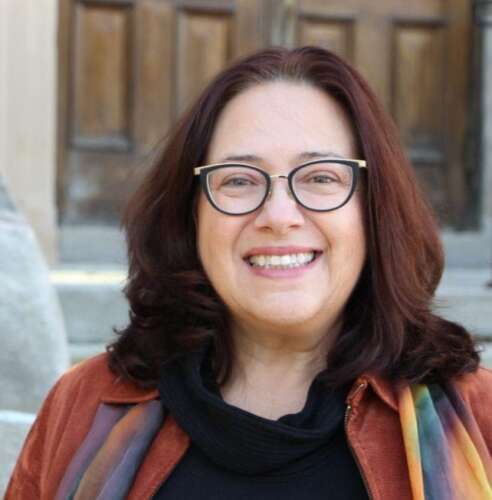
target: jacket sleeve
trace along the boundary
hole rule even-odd
[[[46,437],[53,404],[60,381],[58,381],[50,391],[43,404],[26,438],[9,482],[4,499],[5,500],[31,500],[43,498],[42,492],[41,481],[43,474],[43,466],[46,462],[43,458],[46,452]]]

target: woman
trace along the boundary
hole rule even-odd
[[[335,56],[317,47],[272,49],[250,56],[226,69],[205,90],[167,139],[166,147],[129,204],[125,222],[128,238],[130,269],[126,292],[131,308],[130,323],[106,354],[76,366],[52,389],[27,440],[10,483],[6,499],[47,498],[319,499],[491,498],[492,421],[489,415],[491,373],[479,367],[479,357],[468,331],[431,313],[431,302],[442,272],[443,258],[437,225],[398,142],[397,133],[359,73]]]

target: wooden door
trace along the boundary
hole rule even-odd
[[[464,156],[470,80],[471,5],[467,0],[223,0],[61,0],[60,18],[59,201],[62,224],[116,223],[120,211],[135,183],[139,165],[177,116],[209,79],[232,58],[270,44],[289,46],[316,44],[329,48],[349,60],[365,75],[397,123],[411,159],[444,225],[462,227],[470,210],[470,178]]]

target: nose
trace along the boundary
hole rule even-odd
[[[259,210],[254,222],[256,228],[270,231],[282,235],[286,234],[292,229],[300,226],[304,224],[304,216],[299,206],[295,200],[289,188],[286,176],[280,175],[272,177],[272,183],[270,191],[264,204]]]

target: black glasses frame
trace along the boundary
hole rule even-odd
[[[278,174],[270,174],[256,166],[244,163],[228,162],[217,164],[206,165],[194,168],[194,175],[199,177],[201,186],[206,195],[209,202],[215,209],[224,214],[232,216],[240,216],[249,214],[254,212],[260,208],[270,196],[272,191],[272,179],[279,178],[287,179],[289,191],[292,196],[299,205],[308,210],[316,212],[329,212],[340,208],[346,204],[351,198],[356,189],[361,167],[367,169],[367,165],[366,160],[354,159],[324,158],[307,162],[300,165],[293,169],[288,175]],[[309,207],[302,203],[296,194],[293,185],[293,178],[298,171],[304,167],[316,164],[328,162],[342,164],[349,166],[352,170],[352,185],[349,194],[344,202],[335,207],[327,209],[317,209]],[[253,169],[265,177],[266,185],[265,195],[257,207],[249,211],[238,213],[234,213],[228,212],[220,208],[214,201],[209,189],[208,180],[208,174],[215,170],[227,167],[247,167]]]

